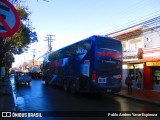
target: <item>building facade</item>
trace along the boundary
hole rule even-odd
[[[149,28],[144,25],[141,25],[134,27],[109,35],[109,37],[111,37],[121,40],[123,48],[123,76],[122,85],[125,86],[125,79],[129,73],[131,75],[133,83],[133,87],[136,88],[137,88],[136,80],[138,71],[140,71],[142,74],[142,87],[141,89],[160,91],[160,32],[156,30],[158,29],[153,29],[153,27],[149,27]]]

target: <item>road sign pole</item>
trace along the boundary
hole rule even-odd
[[[2,52],[3,44],[3,38],[0,37],[0,60],[1,62],[2,60],[2,56],[3,50]],[[0,61],[0,63],[0,81],[2,79],[1,70],[2,65]]]

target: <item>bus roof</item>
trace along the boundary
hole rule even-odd
[[[92,35],[92,36],[85,38],[76,42],[66,46],[57,50],[56,51],[60,50],[73,45],[74,44],[84,41],[88,39],[95,39],[97,37],[103,38],[107,38],[119,41],[117,39],[109,37],[102,35]],[[54,51],[53,50],[53,52],[54,52]]]
[[[55,51],[53,51],[46,55],[47,57],[50,53],[51,54],[55,52],[60,51],[64,49],[74,45],[75,44],[77,44],[81,42],[85,41],[89,39],[94,40],[97,38],[106,38],[118,41],[117,39],[108,37],[103,35],[93,35],[89,37],[78,41],[69,45],[66,46]],[[119,40],[119,42],[120,42],[120,41]]]

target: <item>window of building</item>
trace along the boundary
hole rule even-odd
[[[128,41],[129,43],[129,48],[128,46],[129,50],[130,51],[135,51],[136,50],[137,52],[138,48],[142,48],[142,40],[139,36],[139,38],[132,39]]]
[[[128,41],[122,41],[122,46],[123,52],[126,51],[127,51],[127,43],[126,42]]]

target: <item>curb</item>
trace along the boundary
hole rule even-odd
[[[12,81],[11,83],[10,78],[7,78],[4,82],[0,82],[0,90],[1,104],[0,102],[1,106],[0,104],[1,111],[16,111],[16,107],[15,104],[16,106],[15,102],[13,90]]]
[[[16,97],[14,93],[14,88],[15,86],[12,82],[13,81],[9,81],[11,82],[11,87],[10,86],[11,90],[12,98],[13,99],[12,104],[14,104],[13,109],[12,107],[12,111],[18,111],[16,104]],[[14,85],[14,86],[13,87],[13,85]]]
[[[116,93],[114,94],[122,97],[125,97],[130,99],[142,102],[145,102],[151,104],[160,105],[160,102],[156,101],[147,100],[147,99],[140,98],[136,97],[138,98],[131,96],[127,95],[123,95],[119,93]]]

